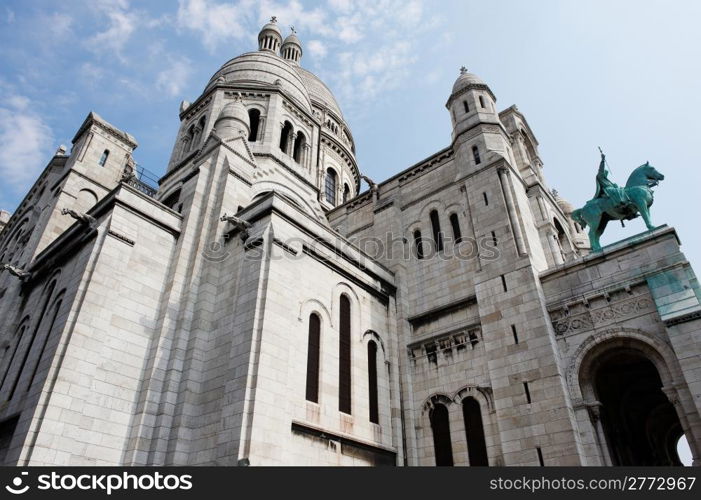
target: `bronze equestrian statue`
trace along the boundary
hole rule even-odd
[[[590,227],[588,232],[592,250],[596,252],[601,251],[600,238],[610,220],[631,220],[641,215],[648,229],[654,229],[650,216],[649,208],[652,204],[654,198],[652,187],[657,186],[660,180],[664,180],[664,175],[659,172],[647,162],[634,170],[629,177],[626,185],[622,188],[608,178],[609,172],[606,168],[605,154],[601,151],[601,160],[596,179],[597,184],[595,197],[588,201],[583,208],[573,211],[572,218],[583,228]]]

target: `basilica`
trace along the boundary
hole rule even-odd
[[[696,465],[701,464],[701,289],[672,227],[663,225],[593,252],[571,204],[549,188],[534,132],[517,106],[501,107],[486,81],[462,68],[445,101],[453,133],[444,148],[384,181],[360,174],[353,134],[334,95],[318,77],[302,67],[303,44],[293,31],[285,39],[274,18],[258,34],[258,49],[226,61],[210,78],[199,97],[179,106],[180,125],[164,176],[151,183],[132,158],[138,139],[90,111],[67,149],[60,146],[13,214],[0,213],[0,465],[415,465],[432,466],[679,465],[677,441],[687,439]]]

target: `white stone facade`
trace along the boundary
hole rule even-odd
[[[167,169],[156,190],[139,179],[132,157],[137,141],[91,112],[77,133],[70,154],[60,148],[10,220],[0,219],[0,260],[23,272],[0,274],[0,463],[12,465],[378,465],[645,465],[677,463],[675,441],[684,433],[698,465],[701,451],[701,290],[671,228],[663,227],[589,255],[586,233],[571,219],[572,206],[548,189],[533,130],[514,105],[498,113],[494,94],[481,79],[463,69],[446,104],[454,127],[450,146],[361,194],[353,137],[337,102],[323,82],[300,66],[304,47],[294,33],[284,40],[275,23],[267,24],[259,37],[259,50],[232,59],[216,72],[197,101],[181,104],[181,123]],[[617,420],[621,404],[631,404],[630,421]]]

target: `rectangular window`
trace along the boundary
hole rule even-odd
[[[494,231],[491,231],[491,235],[493,244],[495,247],[498,246],[498,243],[496,235]]]
[[[483,197],[485,205],[488,206],[489,204],[489,202],[488,197],[486,192],[483,192]]]
[[[514,324],[512,324],[511,327],[512,332],[515,344],[518,344],[519,342],[518,336],[516,328]]]
[[[540,466],[544,466],[545,465],[544,462],[542,451],[540,447],[537,447],[536,449]]]
[[[379,423],[378,397],[377,372],[377,344],[373,341],[368,342],[368,361],[369,395],[369,418],[370,422],[377,424]]]
[[[320,318],[315,314],[311,314],[309,318],[308,347],[307,369],[306,392],[306,400],[313,402],[318,403],[319,381],[320,344]]]
[[[528,384],[528,382],[523,382],[523,385],[527,401],[528,404],[532,403],[531,402],[531,396]]]
[[[461,233],[458,216],[456,213],[450,214],[450,220],[452,228],[454,239],[454,243],[457,244],[462,241]]]
[[[339,411],[347,414],[351,414],[351,308],[350,299],[345,295],[340,296],[340,306],[339,317],[340,315],[339,330]]]
[[[508,290],[506,282],[505,275],[502,275],[500,276],[504,292],[507,292]]]

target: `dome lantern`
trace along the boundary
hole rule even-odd
[[[280,52],[282,58],[290,63],[298,66],[300,62],[303,53],[301,43],[293,26],[290,26],[291,33],[287,36],[282,44]]]
[[[259,46],[259,51],[269,51],[277,54],[282,42],[282,35],[280,30],[277,25],[277,18],[273,16],[270,21],[262,28],[258,36]]]

